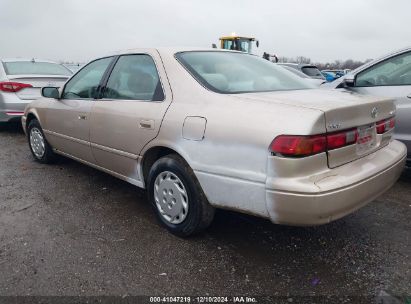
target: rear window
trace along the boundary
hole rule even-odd
[[[323,76],[320,71],[317,67],[302,67],[302,71],[307,75],[313,77],[323,77]]]
[[[213,91],[220,93],[234,93],[263,92],[306,89],[313,88],[313,86],[297,76],[273,63],[256,56],[247,54],[234,52],[207,51],[177,52],[176,57],[179,61],[194,77],[199,82],[204,86]]]
[[[4,69],[7,75],[26,75],[30,74],[41,75],[63,75],[68,76],[73,75],[71,71],[62,65],[53,63],[45,62],[18,61],[13,62],[3,62]]]
[[[282,67],[296,75],[302,78],[306,78],[306,79],[310,78],[309,76],[298,70],[292,67],[284,65],[279,65]]]

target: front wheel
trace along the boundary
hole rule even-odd
[[[154,164],[150,170],[148,178],[148,191],[149,199],[154,208],[157,216],[161,223],[172,233],[181,237],[186,237],[197,233],[208,227],[212,222],[214,215],[214,209],[208,202],[192,170],[184,160],[177,155],[172,154],[159,159]]]
[[[27,130],[27,136],[29,145],[33,156],[34,156],[35,160],[41,163],[52,163],[55,159],[55,154],[52,148],[45,138],[43,131],[38,120],[34,119],[30,121]]]

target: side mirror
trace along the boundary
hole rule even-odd
[[[343,83],[344,87],[354,87],[355,83],[355,75],[352,74],[348,74],[348,76],[347,74],[343,80]]]
[[[59,99],[60,97],[59,91],[57,87],[43,87],[41,91],[43,97],[48,98],[50,98]]]

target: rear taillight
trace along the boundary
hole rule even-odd
[[[393,117],[391,118],[377,122],[376,125],[377,134],[383,134],[395,128],[395,117]]]
[[[282,135],[275,138],[271,144],[270,149],[272,153],[277,153],[286,156],[297,156],[295,157],[307,156],[317,154],[326,151],[326,144],[327,146],[326,136],[321,135],[317,136],[296,136]]]
[[[299,157],[308,156],[352,145],[364,139],[359,139],[359,134],[357,128],[353,128],[348,130],[320,135],[305,136],[291,135],[280,135],[274,139],[270,146],[270,151],[275,154],[292,157]],[[383,134],[394,129],[395,125],[395,117],[383,120],[376,123],[376,130],[377,134]]]
[[[286,156],[295,157],[309,156],[350,145],[355,144],[358,138],[358,133],[356,129],[351,129],[342,132],[326,134],[327,135],[304,136],[282,135],[276,137],[270,146],[270,151],[275,154]]]
[[[17,92],[25,88],[33,87],[31,86],[33,85],[23,83],[15,82],[0,82],[0,91],[7,92]]]
[[[327,135],[327,149],[330,150],[336,149],[349,145],[356,143],[358,138],[358,133],[357,129],[353,129],[345,131],[336,133],[332,133]]]

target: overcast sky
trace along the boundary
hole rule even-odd
[[[217,43],[220,36],[233,33],[254,36],[260,40],[259,55],[264,51],[282,56],[293,57],[300,55],[322,62],[338,59],[354,59],[363,60],[377,57],[392,50],[411,45],[411,0],[243,0],[51,0],[0,0],[0,57],[36,57],[55,60],[86,61],[113,51],[138,47],[167,46],[191,46],[210,47],[212,43]]]

